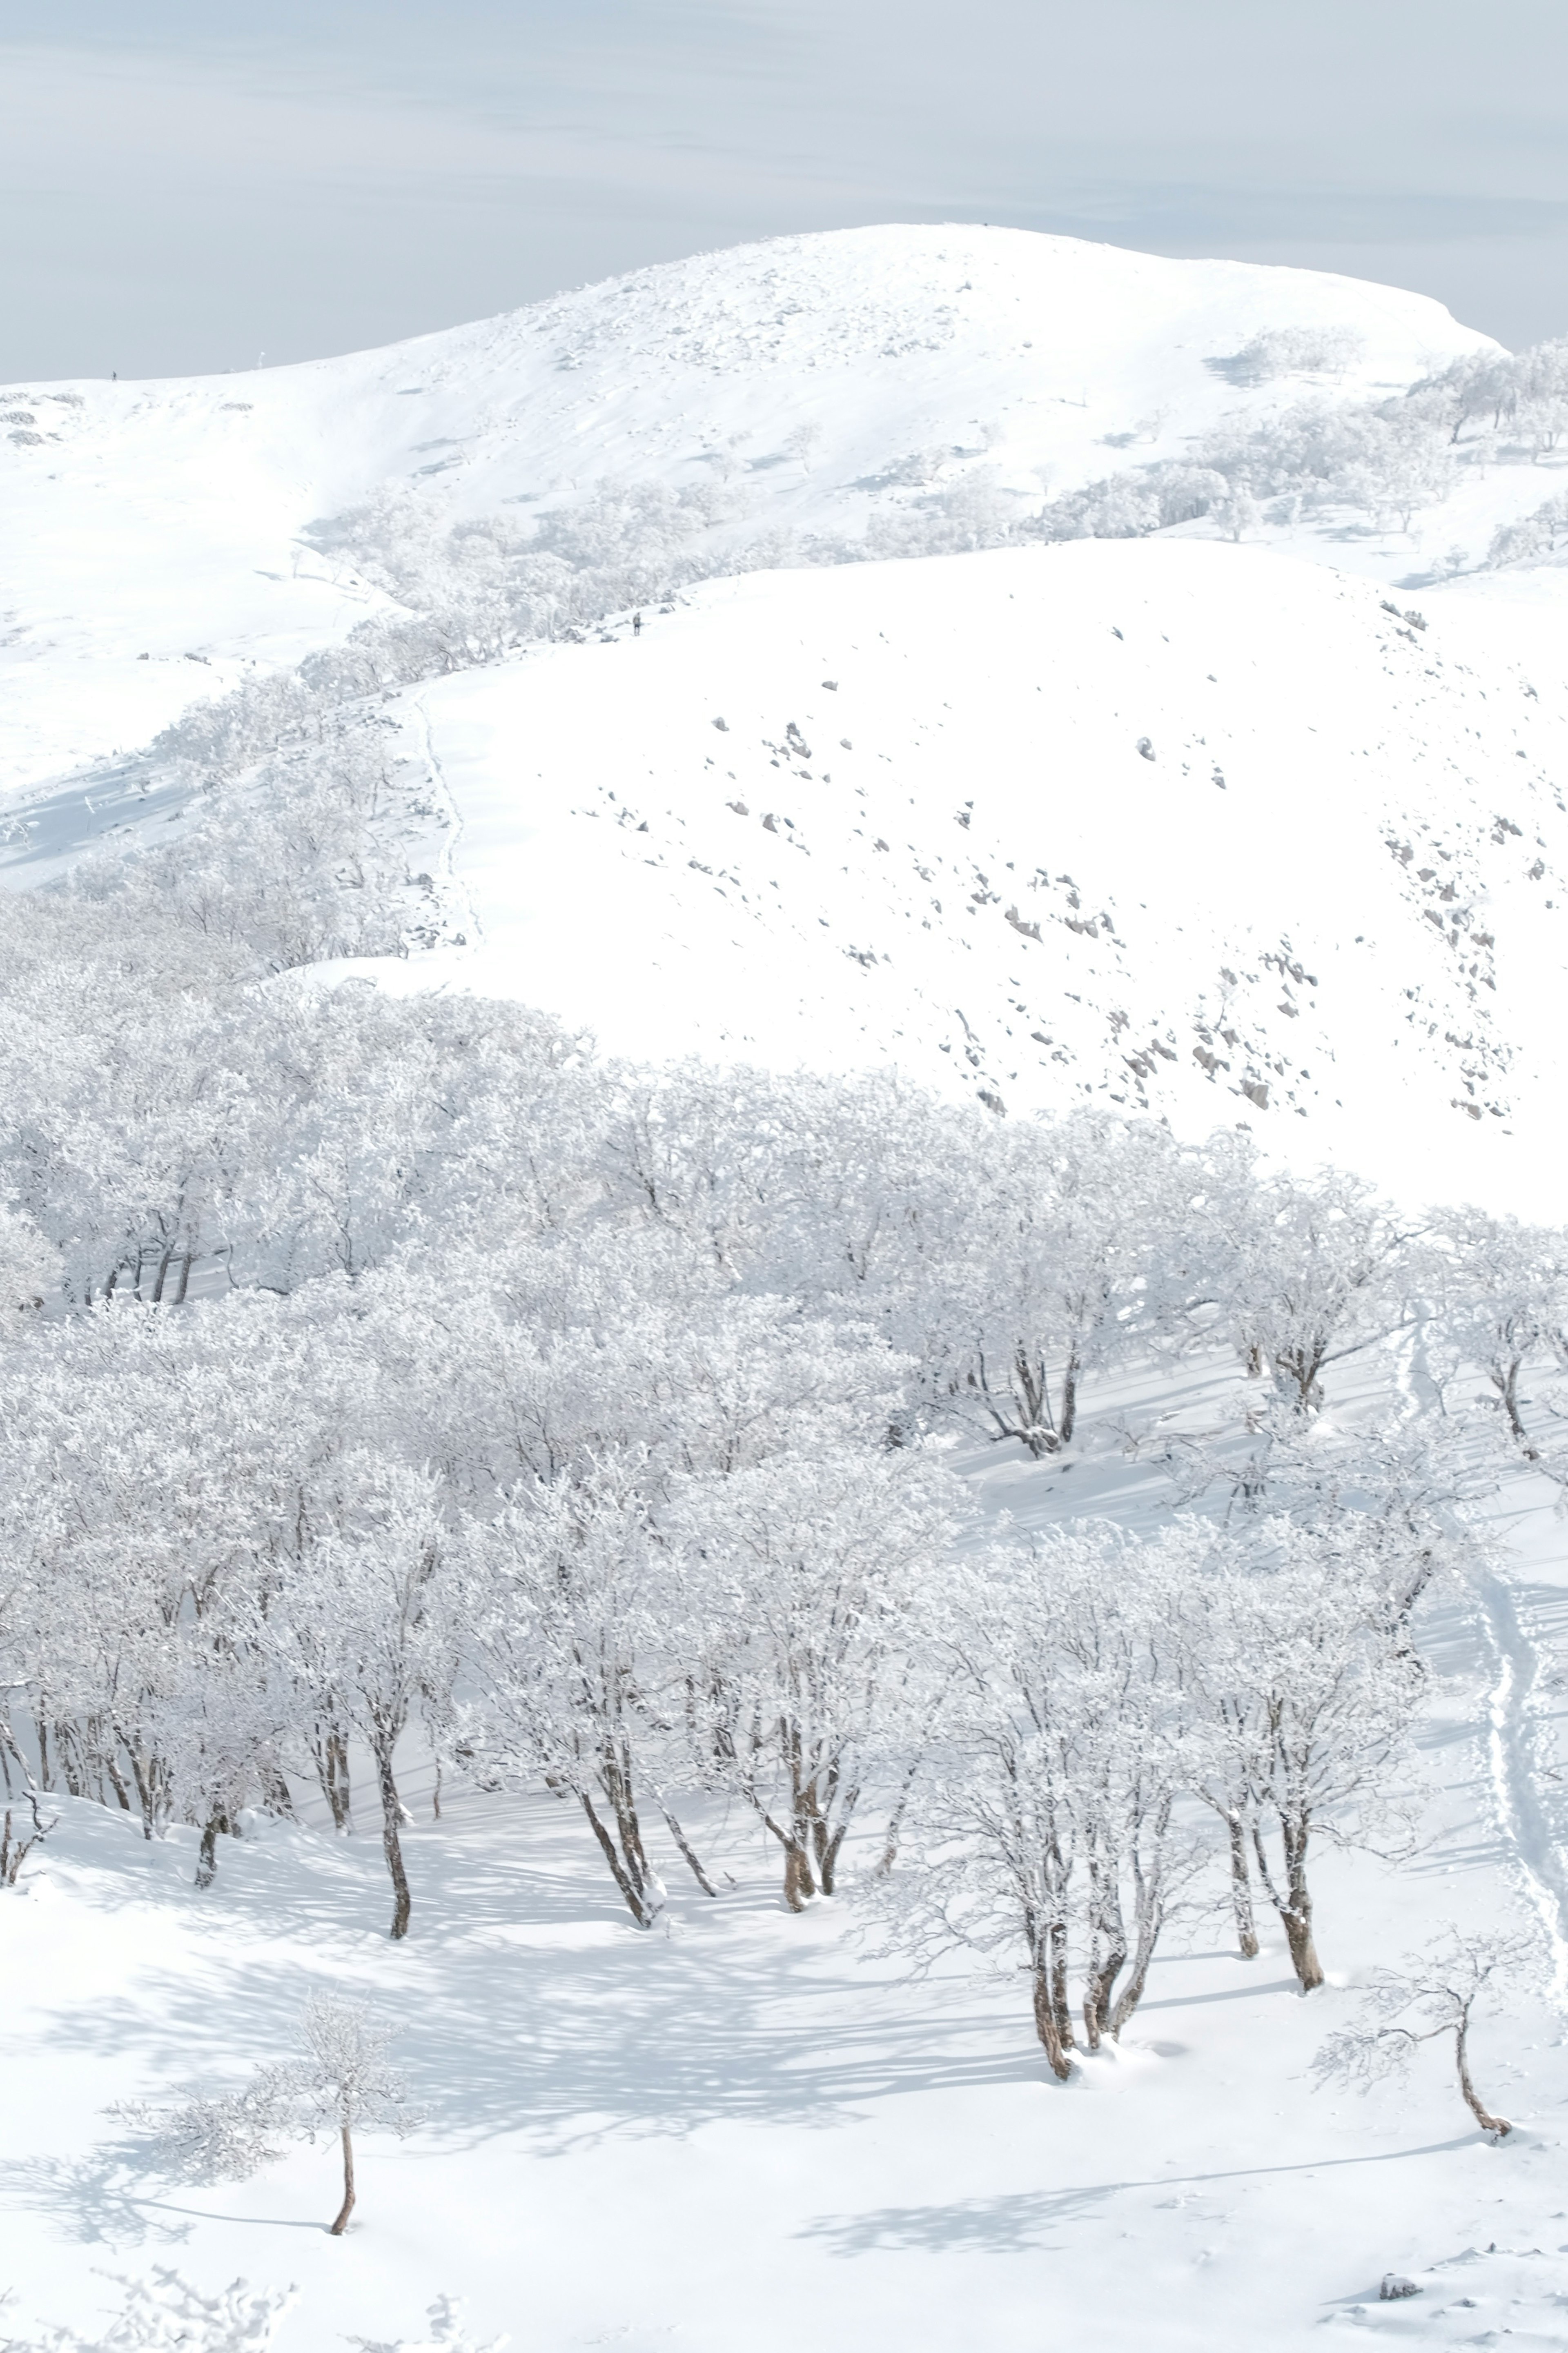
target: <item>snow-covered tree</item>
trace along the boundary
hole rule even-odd
[[[782,1454],[726,1477],[695,1482],[680,1492],[674,1523],[683,1543],[686,1616],[702,1630],[694,1653],[688,1718],[699,1762],[713,1779],[743,1798],[782,1852],[785,1903],[798,1912],[815,1895],[834,1894],[842,1846],[864,1796],[881,1731],[879,1706],[894,1682],[917,1596],[952,1575],[947,1564],[961,1496],[956,1485],[915,1452],[875,1453],[842,1446],[828,1451]]]
[[[1353,1521],[1320,1531],[1271,1517],[1239,1537],[1209,1532],[1200,1573],[1186,1585],[1183,1680],[1204,1717],[1201,1787],[1230,1828],[1237,1879],[1236,1829],[1244,1824],[1264,1895],[1279,1920],[1302,1991],[1322,1985],[1307,1865],[1314,1840],[1341,1844],[1400,1831],[1407,1743],[1424,1678],[1383,1558],[1364,1558]],[[1245,1948],[1247,1923],[1238,1896],[1236,1915]]]
[[[1524,1935],[1466,1932],[1452,1924],[1429,1950],[1374,1971],[1366,1988],[1358,2021],[1330,2035],[1319,2051],[1313,2068],[1320,2082],[1350,2081],[1366,2087],[1391,2075],[1405,2073],[1422,2044],[1451,2038],[1459,2094],[1482,2130],[1499,2141],[1514,2128],[1509,2120],[1488,2110],[1476,2091],[1469,2065],[1469,2037],[1475,2012],[1482,2000],[1526,1981],[1538,1961],[1537,1941]]]
[[[924,1595],[914,1630],[922,1654],[944,1678],[943,1702],[914,1791],[898,1870],[874,1883],[874,1902],[893,1941],[919,1956],[954,1946],[1022,1958],[1031,1981],[1035,2028],[1054,2075],[1071,2073],[1075,1980],[1086,2047],[1118,2038],[1137,2008],[1169,1910],[1203,1854],[1202,1813],[1181,1803],[1196,1770],[1196,1709],[1181,1677],[1181,1627],[1173,1606],[1200,1542],[1182,1528],[1144,1543],[1103,1522],[1054,1530],[1031,1546],[1001,1544],[967,1560],[939,1593]]]
[[[289,2140],[314,2141],[323,2132],[338,2144],[343,2167],[343,2199],[329,2234],[342,2236],[356,2202],[354,2133],[388,2130],[404,2137],[421,2122],[404,2079],[387,2056],[399,2029],[361,2003],[329,1992],[312,1994],[302,2013],[298,2053],[258,2068],[249,2084],[232,2094],[196,2097],[175,2105],[127,2104],[111,2112],[148,2134],[151,2160],[179,2178],[198,2181],[242,2180],[276,2158]]]

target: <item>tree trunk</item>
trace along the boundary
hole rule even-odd
[[[351,1787],[346,1740],[336,1728],[324,1728],[318,1723],[313,1730],[310,1746],[322,1792],[331,1812],[334,1831],[341,1836],[352,1833]]]
[[[1036,2031],[1054,2076],[1060,2081],[1067,2081],[1071,2073],[1071,2063],[1060,2035],[1056,2004],[1053,1995],[1052,1971],[1037,1963],[1033,1980],[1033,2010]]]
[[[703,1892],[711,1898],[716,1896],[716,1891],[709,1880],[698,1857],[689,1842],[678,1820],[667,1807],[661,1806],[661,1810],[673,1841]]]
[[[1324,1975],[1316,1952],[1311,1922],[1311,1904],[1304,1878],[1292,1874],[1290,1903],[1281,1908],[1280,1916],[1285,1929],[1290,1957],[1303,1994],[1317,1989],[1324,1983]]]
[[[1251,1884],[1242,1818],[1233,1811],[1225,1816],[1229,1841],[1231,1871],[1231,1896],[1240,1956],[1248,1960],[1258,1957],[1259,1947],[1253,1906]]]
[[[355,2202],[353,2144],[349,2126],[341,2126],[341,2140],[344,2172],[344,2199],[339,2213],[330,2228],[330,2235],[340,2236],[344,2233]]]
[[[1049,1942],[1052,1957],[1051,1978],[1051,1998],[1057,2038],[1063,2050],[1069,2051],[1075,2047],[1068,1988],[1068,1961],[1066,1927],[1064,1922],[1056,1921],[1049,1930]]]
[[[383,1816],[383,1846],[396,1899],[390,1935],[392,1941],[402,1940],[408,1933],[411,1913],[411,1898],[402,1854],[399,1834],[400,1802],[393,1776],[391,1757],[388,1753],[377,1758]]]
[[[1099,1819],[1090,1819],[1086,1835],[1088,1900],[1089,1944],[1082,2007],[1086,2048],[1092,2052],[1099,2050],[1104,2031],[1107,2031],[1114,1988],[1127,1960],[1128,1946],[1120,1893],[1118,1859]]]
[[[1456,2029],[1456,2054],[1458,2077],[1463,2098],[1482,2128],[1500,2139],[1513,2129],[1510,2122],[1486,2110],[1475,2091],[1467,2065],[1467,2019],[1462,2019]]]
[[[579,1790],[577,1794],[585,1813],[604,1854],[615,1882],[638,1926],[643,1928],[651,1927],[655,1913],[649,1907],[627,1870],[614,1841],[598,1815],[587,1790]]]
[[[1253,1841],[1264,1884],[1286,1934],[1290,1958],[1304,1995],[1323,1985],[1324,1975],[1316,1952],[1312,1930],[1312,1904],[1305,1872],[1309,1833],[1308,1821],[1281,1817],[1280,1825],[1285,1852],[1286,1891],[1283,1894],[1271,1879],[1259,1823],[1253,1822]]]
[[[220,1816],[216,1813],[208,1817],[202,1832],[194,1884],[199,1890],[208,1889],[214,1883],[217,1875],[217,1840],[222,1824]]]
[[[1062,1389],[1062,1408],[1059,1423],[1059,1443],[1064,1449],[1070,1444],[1075,1431],[1078,1385],[1080,1367],[1075,1348],[1070,1354],[1064,1372]]]
[[[785,1842],[784,1899],[789,1909],[795,1914],[803,1913],[818,1893],[808,1851],[792,1840]]]

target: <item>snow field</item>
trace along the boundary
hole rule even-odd
[[[235,2276],[302,2290],[277,2340],[282,2353],[323,2353],[348,2335],[410,2338],[435,2295],[461,2295],[471,2330],[550,2353],[586,2344],[782,2348],[806,2335],[832,2353],[872,2343],[947,2353],[983,2334],[1002,2353],[1051,2341],[1306,2348],[1325,2323],[1436,2343],[1563,2342],[1561,2105],[1568,2094],[1561,2010],[1533,1999],[1482,2019],[1473,2054],[1483,2089],[1519,2126],[1500,2147],[1471,2129],[1437,2051],[1404,2090],[1312,2092],[1306,2070],[1367,1968],[1422,1945],[1450,1916],[1471,1926],[1520,1917],[1520,1866],[1487,1767],[1493,1722],[1551,1764],[1550,1728],[1498,1672],[1472,1599],[1447,1593],[1423,1613],[1433,1688],[1421,1741],[1433,1794],[1419,1852],[1402,1865],[1323,1851],[1313,1872],[1329,1987],[1303,2001],[1273,1932],[1251,1966],[1234,1958],[1217,1912],[1170,1932],[1126,2045],[1052,2085],[1030,2025],[1025,1988],[950,1962],[922,1981],[862,1944],[854,1894],[786,1915],[772,1860],[736,1822],[703,1821],[704,1846],[726,1871],[718,1900],[705,1903],[668,1853],[671,1909],[651,1935],[631,1926],[579,1820],[549,1798],[496,1801],[445,1788],[440,1825],[430,1822],[429,1775],[406,1773],[415,1929],[401,1947],[385,1942],[386,1881],[375,1839],[270,1823],[224,1849],[217,1887],[193,1891],[194,1832],[147,1846],[128,1820],[66,1799],[61,1827],[5,1906],[0,1992],[11,2032],[2,2268],[24,2317],[86,2321],[115,2301],[100,2272],[132,2275],[164,2261],[210,2291]],[[201,2081],[225,2088],[287,2042],[303,1994],[321,1985],[370,1999],[406,2024],[399,2059],[430,2122],[411,2142],[362,2142],[359,2211],[345,2242],[324,2235],[337,2197],[332,2149],[299,2150],[250,2183],[166,2189],[137,2171],[105,2105]],[[1148,1529],[1164,1512],[1153,1467],[1110,1444],[1102,1437],[1064,1476],[995,1453],[967,1460],[985,1503],[1027,1524],[1098,1509]],[[1559,1532],[1526,1482],[1501,1499],[1508,1590],[1528,1656],[1561,1622],[1565,1589]],[[1215,1389],[1201,1374],[1171,1388],[1124,1377],[1097,1401],[1133,1427],[1203,1426]],[[1414,2278],[1422,2296],[1389,2306],[1375,2300],[1385,2272]]]
[[[1244,547],[1097,542],[717,582],[608,643],[549,649],[407,691],[397,704],[408,761],[429,768],[461,818],[449,867],[470,946],[375,968],[396,989],[451,987],[540,1004],[592,1027],[607,1051],[849,1071],[892,1061],[924,1085],[1023,1111],[1094,1101],[1165,1116],[1188,1135],[1234,1119],[1283,1158],[1360,1166],[1407,1198],[1477,1197],[1552,1215],[1562,1053],[1568,698],[1546,617],[1434,604],[1417,629],[1373,587]]]

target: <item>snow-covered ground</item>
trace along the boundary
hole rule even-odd
[[[18,2293],[13,2327],[47,2316],[80,2324],[116,2302],[106,2279],[171,2263],[209,2292],[236,2275],[302,2290],[279,2353],[325,2353],[349,2337],[414,2339],[436,2295],[466,2297],[471,2327],[537,2353],[596,2345],[777,2353],[798,2345],[1029,2353],[1044,2342],[1306,2352],[1324,2324],[1430,2344],[1568,2343],[1568,2207],[1561,2135],[1568,2077],[1561,2012],[1542,1998],[1489,2013],[1471,2053],[1482,2094],[1519,2126],[1499,2147],[1475,2131],[1440,2049],[1426,2052],[1408,2090],[1313,2090],[1307,2073],[1322,2037],[1350,2014],[1356,1980],[1458,1919],[1470,1927],[1540,1917],[1563,1957],[1568,1917],[1555,1868],[1561,1754],[1550,1653],[1568,1604],[1560,1529],[1525,1482],[1497,1507],[1503,1566],[1481,1599],[1447,1591],[1423,1612],[1433,1690],[1419,1744],[1430,1794],[1418,1852],[1404,1863],[1324,1853],[1315,1874],[1327,1989],[1302,2000],[1277,1937],[1251,1965],[1234,1958],[1219,1909],[1172,1933],[1123,2050],[1053,2085],[1030,2028],[1025,1987],[951,1965],[922,1983],[863,1949],[853,1893],[796,1918],[783,1912],[770,1861],[737,1821],[704,1825],[726,1876],[710,1904],[667,1856],[673,1905],[652,1934],[631,1926],[579,1820],[564,1805],[451,1794],[432,1823],[429,1783],[409,1776],[414,1934],[392,1947],[378,1840],[276,1824],[225,1850],[215,1891],[193,1891],[194,1832],[147,1847],[130,1820],[69,1800],[46,1852],[1,1905],[8,2132],[0,2180],[0,2279]],[[166,2187],[138,2172],[106,2104],[191,2084],[228,2086],[287,2043],[303,1994],[324,1984],[371,1997],[407,2028],[400,2055],[429,2119],[414,2139],[361,2147],[359,2215],[344,2242],[325,2235],[335,2200],[333,2151],[303,2149],[248,2183],[207,2191]],[[1094,1445],[1065,1476],[987,1454],[969,1465],[986,1505],[1027,1521],[1089,1508],[1148,1526],[1162,1493],[1150,1468]],[[1099,1406],[1202,1426],[1220,1366],[1168,1392],[1128,1381]],[[1414,2279],[1420,2297],[1380,2304],[1386,2272]]]
[[[957,1967],[913,1983],[858,1943],[854,1894],[789,1916],[768,1857],[737,1820],[703,1825],[726,1880],[711,1904],[670,1868],[671,1910],[640,1935],[565,1807],[449,1791],[439,1824],[414,1774],[414,1936],[391,1947],[378,1841],[273,1822],[224,1849],[217,1888],[196,1894],[191,1832],[145,1846],[130,1820],[73,1802],[0,1909],[0,2001],[8,2032],[0,2264],[23,2334],[113,2302],[101,2276],[173,2261],[207,2288],[238,2273],[304,2291],[283,2348],[412,2337],[440,2292],[534,2353],[589,2344],[949,2353],[957,2347],[1305,2348],[1325,2322],[1431,2342],[1568,2345],[1568,2199],[1560,2150],[1568,1919],[1556,1715],[1568,1571],[1548,1497],[1518,1482],[1496,1509],[1497,1573],[1426,1604],[1428,1810],[1414,1858],[1322,1857],[1315,1873],[1329,1989],[1300,2000],[1277,1941],[1251,1966],[1232,1957],[1217,1911],[1169,1940],[1125,2050],[1049,2083],[1022,1989]],[[400,690],[384,704],[464,943],[376,968],[387,987],[479,989],[551,1007],[619,1052],[848,1070],[885,1062],[1000,1111],[1107,1101],[1193,1134],[1242,1119],[1283,1159],[1337,1158],[1406,1195],[1560,1217],[1568,690],[1557,571],[1420,587],[1450,541],[1475,555],[1497,522],[1542,501],[1555,470],[1521,462],[1474,479],[1414,535],[1272,522],[1235,547],[1207,526],[1154,539],[747,572],[558,644]],[[394,607],[317,524],[413,489],[429,523],[582,510],[617,480],[709,498],[735,547],[863,537],[937,491],[1022,501],[1189,451],[1212,425],[1301,397],[1366,401],[1488,345],[1422,298],[1340,280],[968,228],[870,230],[705,257],[381,353],[201,384],[19,387],[0,407],[8,529],[0,554],[0,776],[23,884],[132,815],[143,839],[187,789],[135,754],[196,700],[306,657]],[[426,2125],[407,2146],[366,2141],[355,2230],[331,2242],[332,2153],[305,2150],[238,2188],[171,2190],[132,2166],[106,2105],[199,2079],[224,2085],[280,2050],[308,1988],[363,1990],[398,2016]],[[1477,2074],[1521,2129],[1498,2148],[1476,2134],[1435,2052],[1406,2094],[1311,2092],[1306,2071],[1359,1976],[1460,1920],[1540,1919],[1558,1969],[1553,1993],[1478,2030]],[[967,1466],[986,1507],[1030,1519],[1103,1509],[1143,1527],[1166,1506],[1150,1462],[1091,1443],[1065,1472],[986,1454]],[[1341,376],[1247,385],[1230,363],[1264,330],[1344,326],[1364,340]],[[1199,1380],[1094,1404],[1204,1416]],[[1389,2270],[1424,2293],[1378,2304]]]
[[[593,1026],[608,1050],[852,1071],[891,1059],[924,1082],[1021,1109],[1095,1100],[1152,1111],[1191,1134],[1241,1118],[1281,1155],[1357,1166],[1414,1198],[1478,1196],[1550,1215],[1565,1071],[1560,1011],[1568,968],[1568,691],[1551,615],[1434,599],[1414,626],[1375,586],[1242,546],[1164,541],[1091,543],[724,581],[595,645],[554,647],[408,691],[398,703],[408,759],[429,764],[461,820],[450,857],[471,944],[390,967],[388,986],[443,982],[543,1005]]]

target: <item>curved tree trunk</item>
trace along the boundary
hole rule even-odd
[[[340,2128],[344,2172],[344,2199],[336,2218],[330,2227],[330,2235],[340,2236],[344,2233],[355,2202],[354,2156],[350,2127],[346,2124]]]
[[[1482,2129],[1500,2138],[1507,2136],[1513,2128],[1510,2121],[1487,2111],[1476,2093],[1467,2065],[1467,2019],[1460,2021],[1456,2030],[1456,2059],[1462,2096]]]

